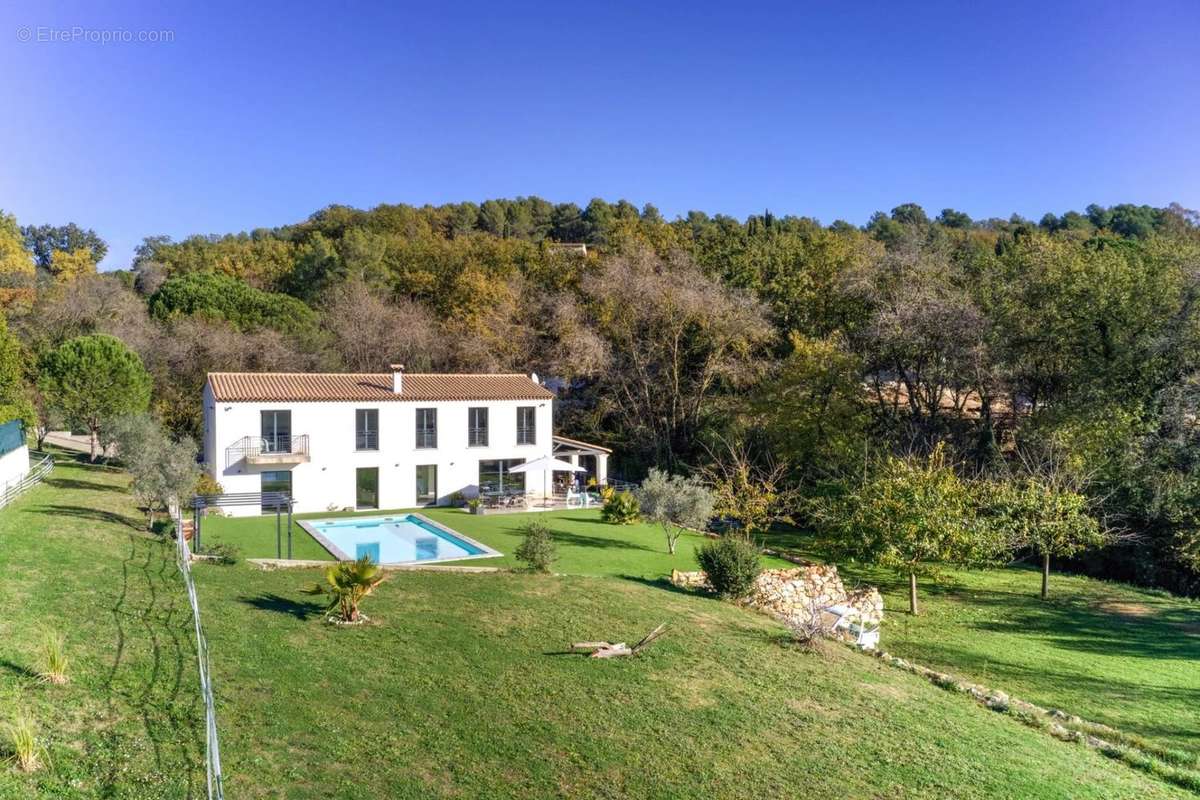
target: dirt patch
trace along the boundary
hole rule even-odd
[[[1144,618],[1152,616],[1155,612],[1153,608],[1143,603],[1120,601],[1104,601],[1097,604],[1097,608],[1105,612],[1128,618]]]

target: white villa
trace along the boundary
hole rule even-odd
[[[526,491],[539,497],[554,481],[537,473],[509,473],[510,467],[549,455],[586,469],[578,475],[606,484],[608,448],[553,435],[553,393],[538,382],[536,374],[406,374],[400,365],[392,365],[392,373],[368,374],[320,373],[210,373],[203,392],[204,456],[208,471],[228,495],[287,491],[299,513],[347,509],[404,508],[447,503],[456,492],[467,498]],[[254,505],[221,504],[229,514],[256,514],[262,510]],[[568,480],[569,473],[553,473],[559,482]]]

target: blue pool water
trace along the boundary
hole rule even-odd
[[[375,563],[391,564],[467,558],[497,554],[491,550],[417,516],[412,514],[383,517],[355,518],[311,522],[307,524],[332,554],[341,559],[356,559],[366,555]]]

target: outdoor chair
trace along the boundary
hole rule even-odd
[[[880,637],[878,625],[872,626],[865,625],[862,621],[858,611],[845,605],[832,605],[821,609],[835,618],[834,624],[830,627],[832,632],[845,631],[858,647],[865,649],[875,649],[878,645]]]

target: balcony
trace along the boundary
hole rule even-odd
[[[248,465],[292,465],[309,462],[309,435],[294,436],[281,435],[272,437],[260,437],[250,436],[244,437],[226,449],[226,468],[242,460]]]

